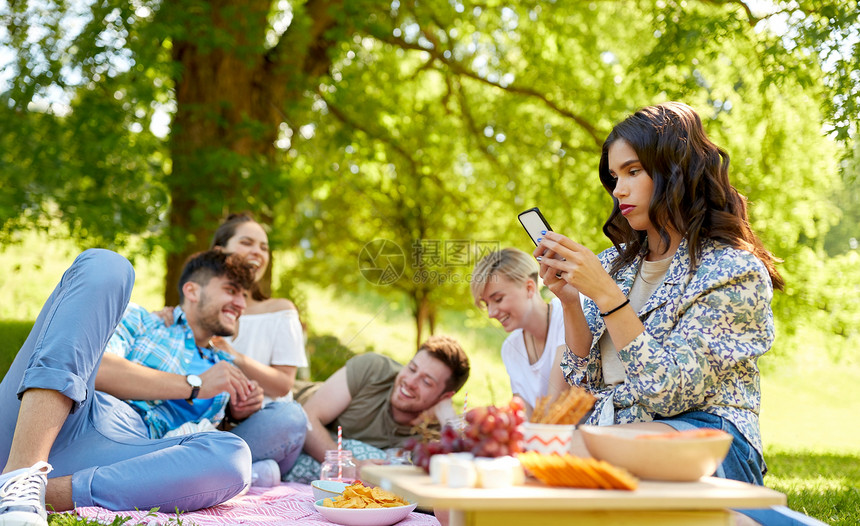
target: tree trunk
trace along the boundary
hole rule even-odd
[[[207,248],[212,233],[226,213],[251,209],[264,223],[269,216],[269,186],[277,184],[277,173],[283,170],[275,143],[288,106],[304,99],[308,83],[326,72],[330,64],[328,49],[333,43],[323,36],[335,23],[332,6],[337,0],[309,0],[304,9],[311,18],[310,27],[294,22],[276,47],[267,50],[264,45],[272,0],[213,0],[202,11],[198,2],[179,2],[170,11],[178,17],[185,11],[185,17],[175,20],[182,33],[172,41],[173,58],[178,70],[175,79],[176,112],[170,136],[172,171],[168,184],[171,200],[165,293],[166,304],[175,305],[178,300],[177,284],[184,262],[190,254]],[[205,24],[196,17],[209,17]],[[186,13],[196,13],[190,20]],[[272,278],[267,272],[267,285]]]
[[[424,341],[424,329],[426,325],[429,330],[429,335],[433,335],[435,331],[437,310],[435,304],[429,299],[429,291],[419,289],[412,292],[414,309],[413,313],[415,317],[416,329],[416,350]]]

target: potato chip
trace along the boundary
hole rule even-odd
[[[394,502],[398,505],[404,505],[408,504],[407,502],[395,494],[391,492],[385,490],[379,487],[373,487],[371,490],[371,496],[377,503]]]
[[[369,488],[365,486],[360,482],[355,482],[344,489],[343,494],[333,498],[334,499],[327,498],[323,500],[323,506],[328,507],[357,509],[393,507],[408,505],[408,501],[392,492],[384,490],[378,487]]]

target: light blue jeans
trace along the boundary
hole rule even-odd
[[[190,511],[218,504],[236,495],[249,485],[251,474],[251,455],[248,445],[235,434],[220,432],[209,432],[158,440],[149,439],[146,427],[141,419],[129,405],[111,396],[94,390],[95,377],[105,346],[126,308],[134,281],[134,272],[128,261],[120,255],[106,250],[92,249],[81,254],[67,271],[41,311],[30,334],[0,385],[0,466],[7,461],[20,406],[19,396],[29,389],[38,388],[58,391],[73,400],[73,408],[53,445],[48,460],[54,468],[50,477],[72,475],[72,496],[76,506],[100,506],[113,510],[150,509],[156,506],[165,512]]]
[[[719,416],[699,411],[692,411],[672,417],[655,420],[669,425],[679,431],[703,428],[719,429],[733,435],[733,441],[727,456],[714,474],[715,477],[737,480],[757,485],[763,485],[763,474],[767,470],[762,457],[731,422]],[[776,506],[765,509],[736,509],[735,511],[748,516],[765,526],[827,526],[821,522],[783,506]]]
[[[760,453],[755,449],[732,423],[722,417],[701,411],[692,411],[672,417],[655,420],[673,427],[679,431],[691,430],[703,428],[711,428],[721,430],[732,435],[733,439],[730,449],[725,459],[718,467],[714,476],[721,478],[731,479],[758,485],[763,485],[763,475],[766,470],[764,461]]]
[[[272,459],[278,463],[282,474],[288,473],[295,463],[302,450],[307,430],[307,417],[301,405],[296,402],[273,401],[249,417],[230,431],[242,438],[249,445],[252,455],[253,461]]]

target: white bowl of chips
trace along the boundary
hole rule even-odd
[[[332,498],[321,499],[315,502],[314,506],[324,518],[331,522],[347,526],[389,526],[406,518],[416,507],[417,503],[410,503],[405,499],[393,493],[377,487],[369,488],[358,482],[344,489],[343,494]]]
[[[332,480],[316,480],[311,483],[313,493],[315,500],[320,500],[326,498],[332,498],[342,494],[345,488],[351,484],[348,482],[343,482]]]

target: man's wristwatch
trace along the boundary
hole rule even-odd
[[[186,399],[188,403],[193,404],[193,400],[198,396],[200,389],[202,385],[202,381],[200,377],[196,375],[191,374],[186,376],[186,382],[191,386],[192,390],[190,396]]]

